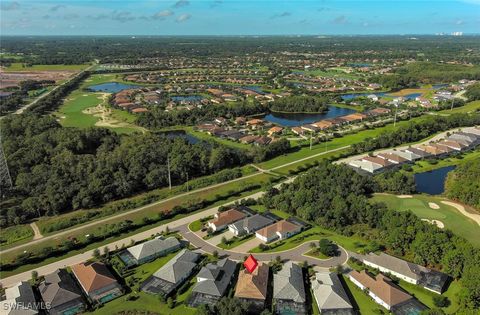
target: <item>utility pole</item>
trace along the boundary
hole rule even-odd
[[[0,134],[0,185],[3,186],[5,185],[5,187],[12,188],[13,185],[5,155],[3,150],[3,146],[1,136],[1,132]]]
[[[189,191],[189,187],[188,182],[189,178],[188,175],[188,171],[186,171],[186,183],[187,193]]]
[[[173,189],[172,188],[171,181],[171,174],[170,165],[169,158],[167,155],[167,162],[168,176],[169,186],[169,190]]]
[[[312,145],[313,133],[311,133],[310,142],[310,150],[312,150]]]
[[[454,102],[454,97],[452,97],[451,110],[450,108],[451,112],[453,110]]]

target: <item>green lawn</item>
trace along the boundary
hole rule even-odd
[[[376,314],[378,309],[382,309],[386,312],[382,307],[374,302],[372,298],[371,298],[366,294],[359,288],[349,280],[347,276],[343,276],[344,281],[347,285],[347,293],[350,292],[354,299],[357,305],[361,315],[365,315]]]
[[[313,249],[303,255],[306,255],[314,258],[321,259],[329,259],[330,257],[322,253],[315,249]]]
[[[195,278],[190,281],[191,284],[188,290],[184,293],[176,297],[176,307],[170,309],[165,303],[161,302],[157,296],[138,291],[139,285],[176,255],[178,253],[172,253],[164,257],[155,260],[155,261],[139,266],[134,269],[134,274],[126,278],[126,283],[132,281],[135,283],[129,296],[136,296],[137,298],[131,301],[126,300],[127,295],[119,298],[106,304],[102,307],[91,313],[96,315],[104,314],[106,315],[115,314],[121,311],[130,311],[135,310],[145,312],[154,312],[162,314],[183,315],[195,314],[195,309],[186,306],[184,302],[191,292]]]
[[[466,104],[466,105],[459,107],[455,108],[452,110],[448,109],[437,112],[440,114],[447,114],[462,113],[466,113],[480,110],[480,101],[474,101],[472,102]]]
[[[228,244],[225,244],[221,243],[217,245],[219,248],[226,249],[231,249],[236,247],[254,238],[255,236],[256,235],[252,234],[244,238],[234,237],[233,238],[233,242],[227,245]]]
[[[230,140],[224,139],[222,139],[218,137],[212,136],[204,132],[197,131],[193,130],[193,127],[183,127],[185,128],[181,128],[186,131],[186,132],[199,139],[206,140],[213,140],[217,142],[225,145],[228,146],[241,149],[247,149],[251,148],[251,145],[245,144],[238,142]]]
[[[363,247],[367,246],[367,241],[355,236],[347,237],[336,233],[318,226],[315,226],[294,236],[286,240],[282,240],[274,242],[268,245],[273,247],[267,250],[263,251],[257,246],[248,252],[255,253],[271,253],[288,250],[298,246],[308,241],[319,240],[323,238],[328,239],[343,247],[348,250],[357,251]]]
[[[470,219],[464,216],[454,208],[450,206],[441,203],[441,201],[446,199],[425,195],[413,195],[413,198],[399,198],[395,195],[389,195],[379,194],[372,197],[371,201],[384,202],[388,208],[399,211],[406,211],[410,210],[419,217],[425,219],[433,219],[442,221],[445,225],[445,227],[449,229],[454,233],[465,238],[476,246],[480,246],[480,226]],[[427,203],[432,202],[436,204],[441,208],[438,209],[431,209]]]
[[[425,172],[452,165],[458,165],[474,161],[475,160],[480,159],[480,149],[477,150],[469,152],[463,153],[460,158],[451,156],[440,160],[438,160],[436,164],[430,164],[427,160],[423,160],[416,162],[412,167],[412,172],[417,173]]]
[[[202,221],[200,220],[196,220],[189,224],[189,229],[193,231],[194,232],[196,232],[202,229],[203,225]]]
[[[26,241],[32,239],[34,233],[29,225],[17,225],[1,229],[0,238],[0,245],[1,247],[22,241]]]
[[[84,69],[90,66],[90,64],[65,65],[34,65],[30,67],[25,67],[24,68],[23,63],[13,63],[4,70],[8,72],[29,71],[60,71],[64,70],[73,71],[79,71]]]

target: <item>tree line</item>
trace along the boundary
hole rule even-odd
[[[480,209],[480,160],[475,160],[473,161],[459,165],[456,169],[448,173],[445,183],[445,193],[448,198],[461,201],[478,209]]]
[[[393,255],[408,257],[418,264],[439,268],[456,279],[462,278],[462,291],[459,295],[461,307],[466,310],[474,310],[480,308],[480,266],[478,262],[480,258],[480,250],[464,239],[455,235],[450,230],[442,230],[433,225],[423,222],[410,211],[404,212],[388,210],[384,204],[371,202],[368,197],[373,192],[384,188],[378,186],[375,178],[358,174],[351,169],[344,165],[335,165],[325,162],[298,177],[291,183],[282,185],[281,189],[269,188],[262,201],[268,209],[278,209],[335,230],[340,233],[349,236],[356,234],[368,238],[378,244],[377,249],[384,248]]]

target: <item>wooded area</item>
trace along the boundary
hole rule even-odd
[[[454,200],[458,200],[473,207],[480,209],[480,160],[476,160],[469,163],[460,164],[454,171],[449,172],[445,184],[445,193],[447,197]]]

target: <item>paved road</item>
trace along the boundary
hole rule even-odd
[[[302,255],[310,250],[310,244],[314,241],[308,241],[292,249],[280,252],[270,253],[256,253],[254,255],[257,260],[266,262],[275,260],[277,256],[281,257],[282,261],[290,260],[300,262],[307,261],[309,264],[325,268],[329,268],[346,263],[349,254],[342,248],[340,248],[340,255],[326,260],[313,258],[313,257]],[[216,250],[220,257],[228,257],[231,259],[239,261],[243,261],[245,256],[250,255],[245,252],[239,252],[232,250],[225,250],[217,247],[202,239],[195,233],[188,229],[188,224],[184,224],[177,229],[180,234],[193,245],[198,248],[203,252],[212,254]]]

